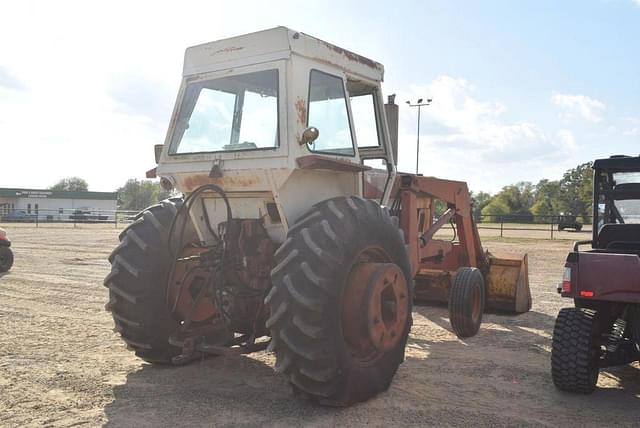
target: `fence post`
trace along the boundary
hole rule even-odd
[[[503,237],[503,230],[504,222],[504,218],[502,215],[500,218],[501,225],[500,226],[500,237]]]
[[[554,217],[552,214],[551,219],[551,240],[555,239],[554,238],[553,234],[554,232]]]
[[[115,211],[114,216],[114,228],[118,229],[117,228],[117,215],[118,215],[117,211]]]

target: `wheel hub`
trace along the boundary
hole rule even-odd
[[[391,350],[402,338],[408,315],[408,287],[403,273],[399,267],[392,263],[374,263],[368,262],[356,264],[349,277],[343,305],[343,323],[345,339],[350,346],[355,357],[361,360],[368,360],[375,359],[379,354]]]
[[[188,319],[193,322],[202,322],[215,317],[217,314],[217,309],[211,296],[206,295],[206,290],[202,290],[207,286],[210,274],[201,265],[197,257],[206,251],[206,248],[192,247],[187,247],[182,251],[174,268],[173,283],[169,284],[168,295],[168,303],[177,319],[183,320]],[[199,297],[200,293],[205,293],[205,295]]]

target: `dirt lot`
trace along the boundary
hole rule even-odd
[[[346,409],[320,408],[294,398],[284,378],[273,373],[274,357],[264,352],[245,357],[214,358],[182,368],[155,367],[141,362],[126,350],[114,332],[110,315],[103,309],[108,291],[100,284],[109,269],[106,257],[117,241],[118,230],[103,227],[41,228],[8,225],[16,257],[14,269],[0,278],[0,426],[46,425],[50,426],[95,425],[128,426],[251,426],[262,425],[361,426],[451,425],[460,426],[529,425],[569,426],[636,425],[640,424],[640,371],[637,366],[612,369],[601,374],[598,391],[590,396],[575,396],[557,392],[551,384],[549,361],[551,331],[557,310],[570,302],[560,300],[554,289],[571,241],[485,238],[485,246],[496,251],[528,251],[534,304],[532,312],[516,317],[488,315],[478,336],[461,342],[450,331],[445,307],[416,307],[407,357],[389,391],[368,402]]]

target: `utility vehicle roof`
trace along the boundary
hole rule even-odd
[[[609,158],[595,160],[593,167],[595,169],[602,169],[616,171],[627,171],[631,172],[638,171],[640,172],[640,156],[636,157],[616,155]]]
[[[183,71],[183,76],[188,76],[207,72],[234,68],[239,66],[262,63],[275,60],[288,58],[293,54],[302,56],[314,61],[339,67],[347,73],[356,74],[375,81],[383,81],[384,69],[382,64],[313,37],[281,26],[271,29],[190,47],[186,49]]]

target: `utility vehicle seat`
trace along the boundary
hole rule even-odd
[[[640,250],[640,224],[605,224],[600,230],[595,247],[599,249],[620,248],[630,249],[629,247],[637,243],[637,249]]]

